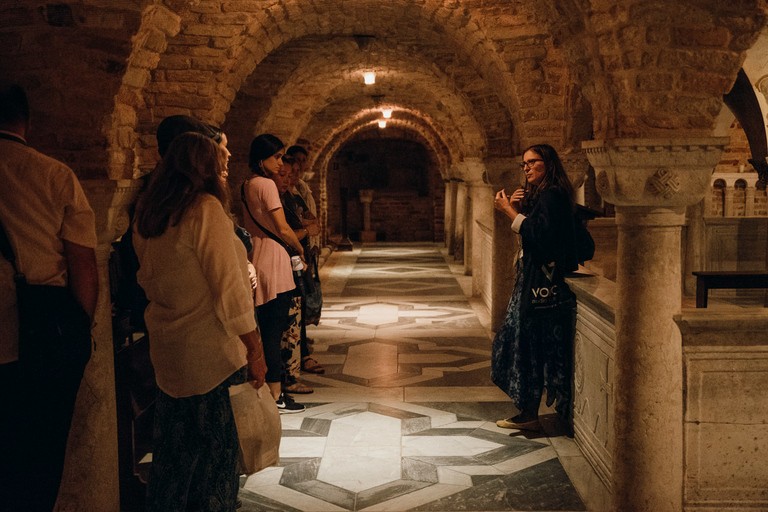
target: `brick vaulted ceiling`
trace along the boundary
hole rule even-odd
[[[464,160],[514,156],[528,143],[545,140],[568,151],[590,138],[710,134],[722,106],[721,95],[729,90],[744,59],[766,22],[762,0],[731,2],[712,0],[88,0],[58,4],[29,0],[5,0],[0,7],[0,71],[28,88],[35,117],[33,143],[51,155],[69,162],[81,177],[131,178],[149,170],[156,160],[154,134],[158,121],[170,114],[185,113],[222,126],[228,134],[236,161],[242,166],[250,138],[261,132],[272,132],[289,142],[304,141],[318,157],[370,126],[377,116],[372,95],[395,110],[392,123],[421,139],[444,172]],[[361,72],[369,68],[377,71],[377,84],[364,87]],[[361,50],[355,35],[371,36]]]

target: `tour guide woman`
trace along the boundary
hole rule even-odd
[[[234,225],[228,213],[228,190],[222,176],[226,156],[211,138],[197,133],[184,133],[175,138],[138,202],[134,222],[134,244],[140,264],[138,280],[149,300],[145,318],[151,341],[151,358],[160,392],[156,405],[153,458],[148,484],[147,512],[198,510],[229,512],[235,509],[238,490],[237,458],[239,443],[229,396],[229,386],[253,379],[255,388],[264,384],[266,369],[261,341],[256,329],[245,248],[234,232]]]
[[[575,298],[564,280],[564,274],[578,269],[574,230],[574,191],[556,151],[548,144],[533,145],[525,151],[521,168],[525,173],[526,185],[508,197],[503,189],[496,194],[494,206],[512,220],[511,230],[520,235],[522,242],[516,265],[517,277],[504,322],[493,342],[491,377],[494,383],[507,393],[520,413],[516,416],[498,421],[497,426],[504,428],[538,431],[541,427],[538,418],[538,411],[544,389],[547,395],[547,407],[557,400],[556,409],[561,418],[569,419],[571,397],[571,372],[575,314]]]

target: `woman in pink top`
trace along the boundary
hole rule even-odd
[[[284,145],[277,137],[269,134],[261,134],[253,140],[250,148],[249,165],[254,176],[243,184],[244,211],[243,215],[245,228],[251,233],[253,249],[250,259],[256,270],[258,283],[255,295],[256,313],[262,338],[267,365],[266,381],[281,413],[303,411],[305,406],[295,403],[291,398],[281,392],[283,369],[281,354],[281,339],[288,326],[292,292],[295,287],[290,257],[285,246],[290,246],[304,260],[303,247],[286,221],[277,187],[271,176],[281,171]]]

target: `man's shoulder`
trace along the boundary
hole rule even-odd
[[[2,151],[7,168],[22,167],[40,169],[36,172],[48,172],[69,175],[74,175],[73,170],[66,164],[31,147],[13,142],[0,140],[0,144],[2,144]]]

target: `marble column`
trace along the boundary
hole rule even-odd
[[[456,215],[456,205],[457,181],[450,179],[445,182],[445,244],[448,249],[448,253],[452,255],[454,250],[454,242]]]
[[[114,365],[109,270],[108,266],[112,243],[129,228],[128,207],[133,203],[142,183],[138,180],[85,180],[82,184],[91,206],[95,213],[98,242],[96,251],[100,286],[95,320],[96,324],[93,330],[94,349],[79,390],[68,445],[63,477],[55,511],[60,512],[91,511],[114,512],[120,511]]]
[[[724,193],[724,217],[731,217],[735,216],[734,207],[734,198],[735,188],[733,184],[725,186]]]
[[[453,253],[455,261],[460,264],[464,264],[465,223],[468,212],[467,208],[468,198],[468,186],[462,181],[457,182],[455,223],[454,232],[454,249]]]
[[[613,510],[617,512],[679,512],[682,508],[683,482],[683,436],[682,357],[681,336],[672,318],[681,308],[681,229],[685,221],[685,207],[700,201],[709,190],[709,177],[728,138],[691,138],[658,140],[645,139],[583,142],[583,147],[595,171],[598,191],[605,200],[616,205],[616,219],[618,227],[616,332],[613,475]]]
[[[374,190],[370,189],[361,189],[359,192],[359,198],[363,206],[363,230],[361,233],[361,242],[366,243],[371,243],[376,241],[376,232],[371,230],[371,205],[373,198]]]
[[[745,216],[750,217],[755,216],[755,199],[756,189],[754,184],[749,184],[748,182],[745,192]]]

